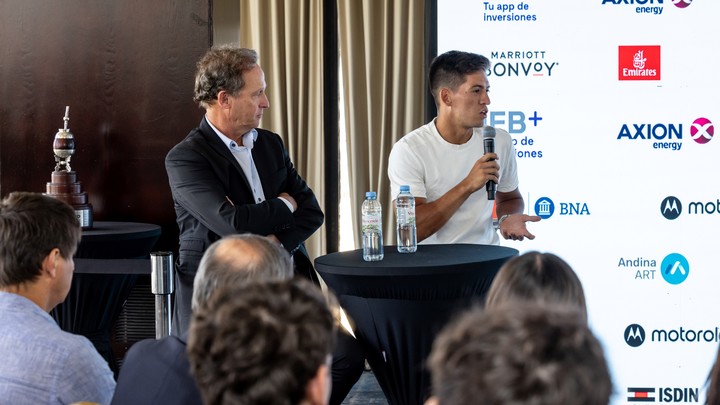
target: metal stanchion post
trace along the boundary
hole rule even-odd
[[[172,252],[151,252],[151,288],[152,292],[155,296],[155,320],[156,340],[169,335],[171,330],[171,301],[174,290],[174,275],[173,256]]]

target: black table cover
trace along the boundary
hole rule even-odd
[[[356,336],[366,351],[367,358],[390,405],[421,405],[430,393],[430,379],[424,363],[437,333],[455,314],[475,303],[481,304],[495,275],[504,262],[519,253],[515,249],[497,246],[466,244],[420,245],[414,254],[399,254],[394,246],[385,246],[385,259],[377,262],[364,262],[361,250],[335,253],[319,257],[315,261],[315,267],[329,287],[333,290],[354,324]]]

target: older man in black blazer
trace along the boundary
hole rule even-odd
[[[265,109],[269,107],[263,70],[258,63],[256,51],[248,49],[223,46],[213,48],[199,61],[195,81],[194,100],[207,111],[199,126],[169,152],[165,161],[180,232],[180,242],[177,272],[177,283],[173,333],[179,335],[187,330],[191,313],[190,308],[193,282],[201,256],[209,245],[223,236],[238,233],[251,233],[266,236],[280,244],[293,255],[296,272],[317,282],[317,277],[303,245],[304,241],[322,225],[323,214],[312,191],[296,171],[278,134],[257,128]]]

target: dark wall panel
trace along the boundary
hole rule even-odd
[[[2,0],[0,4],[0,194],[4,196],[15,190],[43,192],[54,167],[52,140],[58,128],[62,128],[65,105],[70,106],[70,130],[75,135],[77,149],[71,163],[90,198],[96,220],[149,222],[163,225],[163,237],[158,247],[165,249],[175,248],[177,233],[171,199],[163,163],[165,153],[199,123],[202,112],[192,101],[193,76],[196,62],[212,42],[211,0],[142,0],[78,0],[58,1],[36,0]]]

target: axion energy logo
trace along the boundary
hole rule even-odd
[[[683,134],[688,132],[688,124],[679,122],[642,122],[640,123],[624,123],[620,126],[617,136],[617,140],[623,140],[639,142],[645,142],[654,149],[662,149],[674,151],[680,151],[682,147]],[[689,133],[691,138],[697,143],[701,145],[706,144],[711,141],[714,135],[714,124],[707,118],[703,117],[699,117],[689,124]]]
[[[661,15],[663,11],[663,0],[602,0],[602,5],[615,5],[633,10],[638,14],[644,14]]]
[[[638,45],[636,46],[618,46],[619,51],[618,78],[620,81],[626,80],[661,80],[661,47],[658,45]]]
[[[713,124],[708,118],[700,117],[693,122],[690,129],[690,134],[692,139],[696,142],[700,144],[705,144],[709,142],[713,138],[714,134],[714,128]]]
[[[692,2],[692,0],[672,0],[672,3],[677,7],[682,9],[688,7]]]

